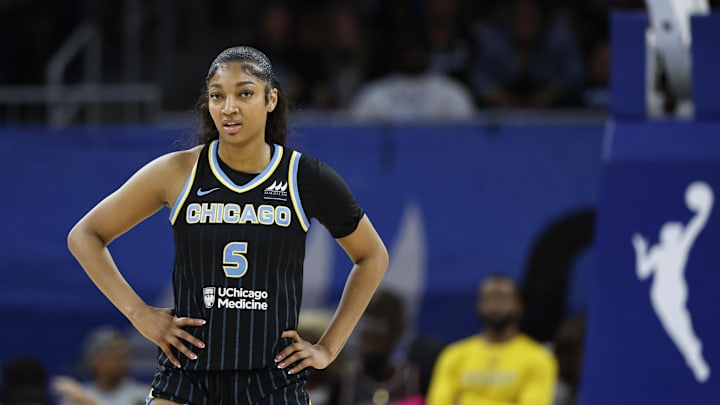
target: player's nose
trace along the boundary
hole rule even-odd
[[[221,111],[224,115],[229,115],[236,114],[239,110],[239,109],[233,97],[228,97],[226,100],[224,105]]]

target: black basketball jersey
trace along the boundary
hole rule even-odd
[[[279,337],[284,330],[296,329],[302,296],[305,237],[310,224],[303,210],[297,187],[297,168],[301,153],[274,144],[272,157],[266,168],[246,184],[235,184],[219,164],[217,140],[204,147],[170,215],[174,231],[175,257],[173,281],[176,316],[206,319],[206,325],[186,329],[207,344],[205,349],[191,348],[199,357],[195,361],[180,354],[178,358],[186,370],[250,370],[274,364],[273,357],[291,341]],[[165,355],[160,352],[160,364],[172,367]]]

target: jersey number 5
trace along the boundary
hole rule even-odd
[[[225,246],[223,254],[223,267],[226,277],[233,278],[240,278],[244,276],[248,268],[248,262],[245,256],[247,253],[247,242],[230,242]]]

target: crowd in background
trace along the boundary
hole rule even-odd
[[[235,2],[216,0],[200,2],[181,0],[168,3],[160,1],[142,2],[143,15],[129,22],[141,25],[141,67],[138,80],[157,82],[162,85],[164,110],[187,110],[195,101],[211,56],[228,46],[241,44],[252,45],[268,54],[283,85],[289,90],[297,106],[306,109],[346,109],[362,103],[376,80],[395,75],[413,76],[430,75],[450,78],[454,83],[441,82],[442,87],[460,86],[459,109],[469,101],[472,107],[537,108],[605,108],[607,104],[608,68],[608,18],[611,7],[643,7],[643,0],[515,0],[511,1],[431,0],[295,1]],[[121,82],[126,75],[124,71],[125,31],[128,26],[127,1],[97,2],[82,0],[2,0],[0,4],[0,52],[8,56],[0,67],[0,85],[44,83],[47,60],[81,22],[92,21],[100,27],[103,44],[103,82]],[[174,21],[171,42],[175,63],[169,70],[156,60],[162,45],[154,40],[153,30],[169,17]],[[67,72],[67,81],[78,79],[79,66]],[[420,90],[434,91],[437,87],[427,86]]]
[[[431,333],[419,331],[410,317],[400,294],[388,289],[380,289],[372,299],[347,347],[328,369],[309,371],[306,389],[314,405],[442,405],[452,403],[489,403],[528,405],[577,405],[580,382],[585,325],[584,316],[571,316],[565,319],[549,341],[538,341],[519,327],[525,309],[520,289],[510,277],[498,274],[486,277],[478,286],[477,303],[474,310],[479,320],[477,327],[480,332],[455,342],[445,342]],[[0,405],[139,405],[144,403],[149,391],[149,381],[138,381],[131,371],[131,349],[127,337],[114,327],[101,326],[90,332],[82,344],[83,356],[66,376],[48,376],[41,358],[19,357],[5,365],[0,383]],[[306,340],[318,341],[333,315],[322,308],[301,311],[298,331]]]

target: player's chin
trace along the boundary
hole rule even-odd
[[[249,142],[250,138],[247,133],[242,131],[238,132],[234,132],[220,131],[219,136],[225,143],[237,145],[237,146],[241,146]]]

